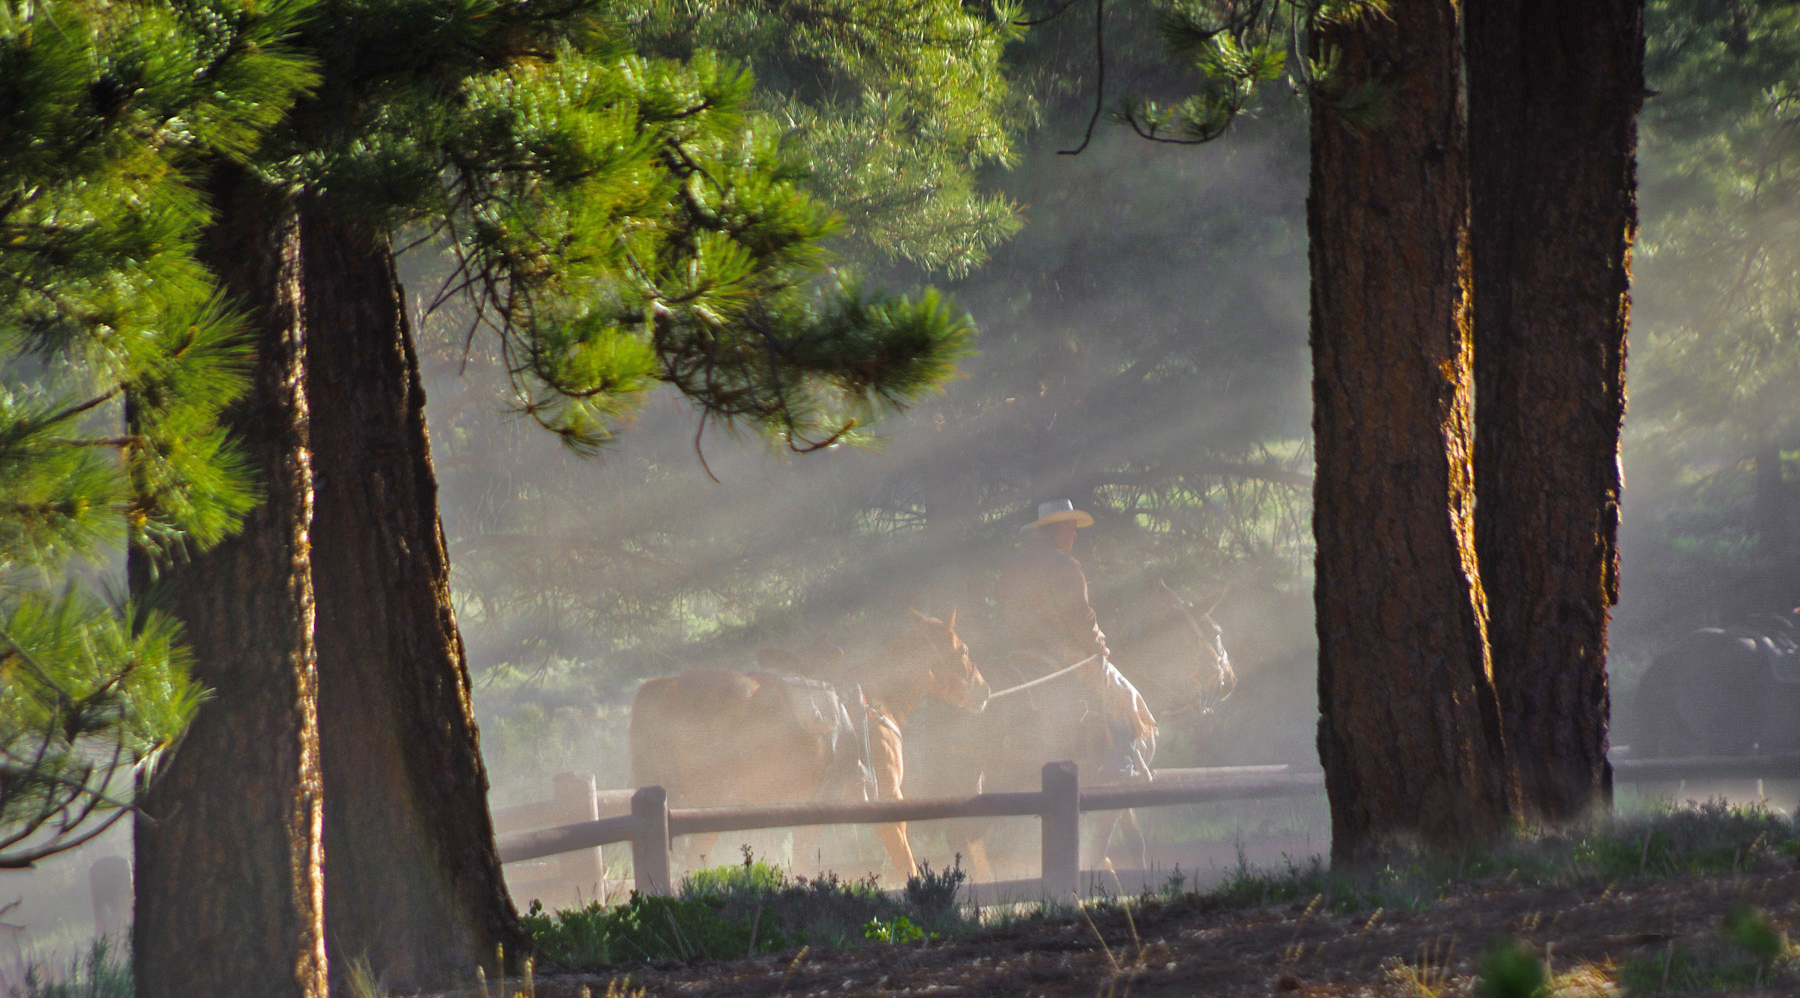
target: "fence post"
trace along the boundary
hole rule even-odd
[[[659,785],[639,788],[631,799],[631,812],[638,820],[638,827],[631,841],[636,891],[645,896],[670,894],[669,827],[666,790]]]
[[[563,772],[553,775],[551,782],[551,796],[556,812],[556,824],[570,824],[595,820],[599,818],[595,777],[590,773]],[[557,859],[557,879],[572,889],[571,904],[576,903],[585,890],[588,900],[602,897],[606,872],[599,847],[565,854]]]
[[[1042,772],[1041,853],[1043,890],[1047,899],[1060,903],[1071,903],[1077,894],[1079,883],[1079,842],[1080,796],[1077,764],[1071,761],[1045,763]]]

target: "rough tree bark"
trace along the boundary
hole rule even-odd
[[[1635,119],[1643,94],[1643,0],[1567,4],[1548,0],[1499,0],[1469,5],[1466,16],[1475,328],[1477,539],[1481,578],[1488,598],[1490,651],[1509,749],[1527,818],[1555,826],[1610,808],[1612,775],[1607,759],[1609,696],[1605,665],[1609,609],[1618,598],[1619,439],[1624,411],[1630,246],[1636,228]]]
[[[496,947],[522,958],[529,946],[503,882],[487,804],[487,779],[479,751],[463,648],[449,600],[448,567],[424,416],[424,393],[389,241],[310,202],[301,209],[310,342],[306,376],[315,401],[312,432],[317,490],[313,554],[320,681],[319,715],[326,789],[327,927],[338,962],[364,957],[388,987],[398,990],[470,983],[478,965],[493,971]]]
[[[1356,861],[1396,848],[1456,846],[1498,835],[1511,821],[1513,800],[1484,636],[1486,610],[1475,564],[1471,339],[1467,297],[1466,150],[1459,91],[1457,7],[1451,0],[1396,0],[1388,15],[1327,26],[1316,41],[1338,49],[1349,74],[1372,77],[1384,90],[1392,119],[1366,131],[1344,123],[1329,93],[1313,98],[1309,222],[1314,373],[1316,591],[1321,712],[1318,739],[1332,815],[1334,860]]]
[[[312,601],[308,554],[312,486],[308,458],[298,228],[294,215],[233,170],[210,191],[221,212],[201,253],[239,304],[251,312],[257,351],[251,392],[227,414],[227,423],[256,464],[266,497],[237,535],[162,572],[172,610],[185,624],[197,679],[215,692],[144,800],[135,829],[135,912],[132,947],[136,994],[148,998],[229,995],[239,998],[322,998],[326,994],[320,782]],[[135,589],[148,582],[149,566],[135,556],[130,567]]]

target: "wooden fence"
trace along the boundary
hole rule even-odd
[[[1287,766],[1261,766],[1158,770],[1156,783],[1082,787],[1074,762],[1046,763],[1038,791],[980,794],[963,797],[864,802],[817,802],[726,808],[669,808],[661,786],[619,791],[596,791],[591,777],[558,776],[566,801],[497,810],[496,833],[560,819],[566,823],[503,835],[499,844],[504,864],[560,856],[555,882],[600,885],[604,875],[600,847],[615,843],[630,843],[636,891],[666,895],[672,888],[668,846],[673,836],[811,825],[875,824],[973,817],[1035,817],[1040,819],[1042,878],[1034,883],[1044,897],[1069,897],[1080,886],[1079,818],[1082,813],[1147,807],[1317,795],[1324,790],[1322,772]],[[1618,783],[1740,778],[1800,777],[1800,755],[1737,758],[1615,759],[1615,779]],[[514,896],[535,896],[518,883]]]

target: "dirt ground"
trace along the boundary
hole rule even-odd
[[[587,987],[596,998],[621,985],[656,998],[776,998],[932,995],[1007,998],[1233,996],[1433,996],[1471,993],[1476,961],[1492,940],[1510,935],[1546,955],[1564,995],[1621,993],[1611,984],[1628,965],[1656,980],[1652,989],[1679,988],[1684,960],[1729,948],[1720,933],[1728,912],[1745,903],[1761,909],[1791,935],[1800,920],[1800,872],[1790,870],[1623,882],[1595,887],[1522,887],[1504,882],[1466,888],[1423,909],[1330,914],[1316,900],[1273,904],[1246,910],[1207,911],[1193,901],[1147,902],[1130,910],[1103,907],[1057,919],[1004,926],[952,940],[888,947],[804,951],[750,959],[640,968],[627,975],[559,974],[537,979],[538,998],[575,998]],[[1686,993],[1800,994],[1792,971],[1782,980],[1725,992],[1686,989]]]

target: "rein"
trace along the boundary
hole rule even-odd
[[[1028,681],[1000,691],[990,693],[988,697],[989,701],[1007,696],[1035,687],[1073,672],[1083,666],[1101,657],[1098,652],[1057,671],[1033,680]]]

